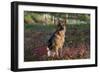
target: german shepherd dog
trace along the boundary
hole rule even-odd
[[[66,20],[62,19],[58,19],[57,25],[57,29],[56,30],[53,34],[48,41],[47,53],[48,57],[52,56],[50,57],[55,57],[56,56],[57,57],[62,56],[62,51],[65,39],[66,25]]]

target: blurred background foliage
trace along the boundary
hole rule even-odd
[[[24,14],[24,20],[25,24],[32,24],[36,23],[34,24],[39,23],[46,25],[44,24],[55,24],[58,18],[65,18],[66,16],[67,20],[66,18],[67,24],[88,24],[90,20],[90,14],[86,14],[72,13],[56,13],[42,12],[37,12],[25,11]]]

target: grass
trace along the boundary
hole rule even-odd
[[[24,61],[37,61],[50,60],[50,58],[49,58],[45,55],[41,56],[41,55],[38,56],[38,54],[43,54],[41,53],[43,52],[39,53],[41,52],[36,53],[33,51],[34,49],[38,50],[39,48],[41,51],[41,46],[44,47],[46,47],[42,45],[46,45],[48,40],[54,31],[55,31],[56,27],[55,25],[50,25],[34,24],[25,24],[24,29],[25,33],[24,31],[24,38],[25,36],[24,41],[24,48],[25,46],[24,51]],[[66,27],[66,32],[65,39],[64,48],[69,48],[69,52],[74,51],[72,52],[74,55],[75,51],[70,48],[82,47],[78,45],[81,43],[83,43],[83,46],[90,45],[89,43],[90,39],[90,25],[88,24],[83,24],[77,25],[75,24],[73,25],[70,24],[66,26],[67,28]],[[80,56],[80,55],[75,54],[76,55],[72,57],[69,53],[68,55],[68,49],[67,52],[66,50],[67,54],[65,57],[59,59],[74,59],[72,58],[79,59],[84,58],[84,56],[81,57]],[[77,50],[81,50],[80,51],[85,49],[85,48],[83,49],[79,49]],[[56,58],[53,58],[54,61]],[[88,56],[90,54],[88,53]],[[85,57],[86,55],[87,57],[87,55],[86,53]],[[89,53],[89,49],[88,51]]]
[[[25,27],[24,29],[27,30],[31,30],[37,32],[49,32],[55,30],[55,27],[57,26],[52,25],[48,25],[36,24],[25,24],[24,28]]]

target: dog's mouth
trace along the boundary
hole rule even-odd
[[[60,25],[59,28],[63,30],[65,29],[65,26],[64,25]]]
[[[64,27],[62,26],[61,25],[60,29],[64,30]]]

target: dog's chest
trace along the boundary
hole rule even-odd
[[[63,31],[61,31],[57,33],[56,36],[56,41],[59,42],[64,42],[65,34],[65,32]]]

